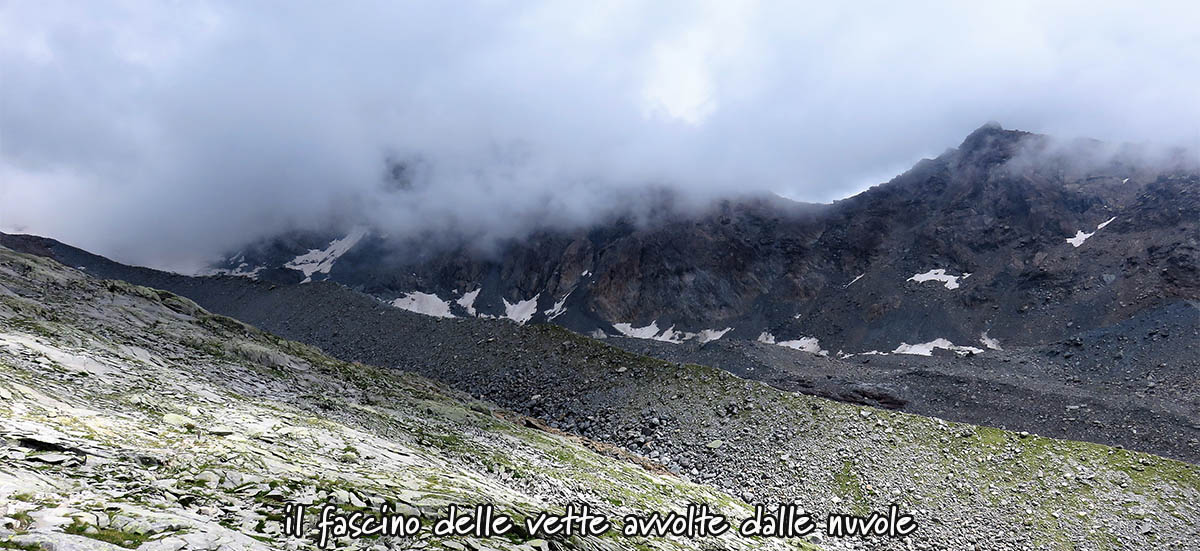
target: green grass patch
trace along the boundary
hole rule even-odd
[[[76,521],[65,529],[66,533],[83,536],[130,549],[135,549],[148,540],[147,536],[119,530],[107,528],[101,528]],[[93,533],[88,533],[89,528],[94,529]]]
[[[856,514],[865,515],[869,508],[861,483],[854,471],[852,461],[843,461],[842,468],[834,474],[835,492],[844,499],[850,502],[850,508]]]

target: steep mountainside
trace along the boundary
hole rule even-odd
[[[410,310],[445,317],[506,317],[522,323],[549,321],[585,334],[635,337],[675,342],[735,337],[821,353],[906,352],[949,347],[961,352],[1048,343],[1125,320],[1140,312],[1200,296],[1200,175],[1178,163],[1149,164],[1131,152],[1107,154],[1102,144],[1080,143],[1065,152],[1049,138],[988,125],[969,135],[960,147],[923,162],[891,181],[833,205],[805,205],[774,197],[730,199],[700,212],[681,213],[664,207],[648,222],[634,223],[626,219],[577,230],[544,230],[485,254],[468,245],[431,247],[418,240],[401,241],[361,226],[343,234],[296,233],[249,246],[219,266],[220,271],[278,282],[333,280]]]
[[[589,451],[588,447],[621,456],[611,447],[533,429],[541,425],[476,400],[417,377],[344,362],[205,311],[177,295],[119,282],[101,281],[45,260],[0,249],[0,419],[6,445],[0,469],[0,536],[7,547],[43,544],[48,549],[233,549],[288,548],[301,542],[281,539],[278,511],[290,496],[317,503],[327,499],[363,509],[387,499],[427,520],[455,501],[492,501],[518,514],[582,499],[610,512],[679,508],[686,500],[713,503],[734,516],[746,516],[746,506],[708,486],[734,489],[741,500],[794,501],[815,512],[880,510],[893,502],[916,514],[922,528],[906,540],[816,538],[823,547],[888,549],[1189,549],[1200,543],[1200,472],[1193,466],[1130,451],[952,423],[783,392],[718,370],[639,357],[550,326],[527,327],[486,320],[437,320],[380,306],[380,311],[406,319],[407,332],[355,332],[350,340],[391,342],[425,372],[452,379],[502,404],[523,401],[550,423],[610,438],[636,434],[639,466]],[[523,543],[508,540],[420,541],[419,548],[756,548],[799,545],[801,541],[748,541],[727,537],[720,541],[607,538]],[[340,289],[322,284],[279,288],[291,292]],[[471,350],[480,350],[496,360],[475,362]],[[411,548],[414,542],[397,541],[392,548]],[[672,476],[655,464],[681,472]]]
[[[932,350],[928,356],[904,354],[863,354],[843,358],[817,355],[783,346],[728,338],[702,343],[694,340],[678,344],[636,338],[610,338],[606,341],[624,349],[676,362],[688,362],[717,367],[788,390],[845,401],[1050,436],[1116,445],[1200,463],[1200,398],[1196,373],[1200,372],[1200,308],[1193,302],[1175,302],[1115,324],[1036,347],[1015,347],[964,356]],[[339,357],[429,374],[457,387],[470,383],[454,370],[433,370],[431,366],[469,364],[500,373],[509,369],[507,339],[490,340],[507,325],[450,323],[450,319],[414,314],[330,282],[286,285],[229,276],[193,277],[123,265],[46,238],[0,234],[0,245],[56,259],[98,277],[124,280],[185,295],[208,309],[321,348]],[[518,390],[503,405],[533,414],[529,394]],[[433,345],[412,347],[388,335],[420,335],[419,340]],[[636,443],[617,432],[611,442],[624,446]],[[529,375],[553,366],[529,361]],[[531,358],[554,354],[552,346],[532,352]],[[496,387],[468,387],[473,392],[496,393]]]

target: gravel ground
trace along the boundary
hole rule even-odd
[[[628,449],[686,477],[752,500],[796,501],[816,512],[882,510],[893,502],[914,513],[922,524],[920,536],[907,541],[869,541],[864,549],[898,549],[1188,549],[1200,544],[1196,503],[1200,488],[1195,466],[1140,453],[949,422],[882,409],[851,405],[786,391],[710,368],[667,362],[632,354],[552,326],[522,327],[499,320],[442,320],[400,311],[331,284],[316,284],[227,297],[224,308],[284,336],[311,343],[337,357],[424,374],[504,407],[544,419],[551,426]]]
[[[1200,464],[1200,342],[1200,310],[1194,302],[1182,301],[1137,316],[1120,324],[1039,347],[987,351],[981,354],[964,356],[940,350],[930,357],[896,354],[831,358],[758,342],[722,340],[701,345],[696,343],[673,344],[642,339],[610,338],[605,341],[624,350],[677,362],[689,362],[718,367],[747,378],[765,381],[777,387],[844,401],[1055,437],[1126,447]]]

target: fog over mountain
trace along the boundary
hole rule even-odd
[[[809,202],[846,197],[941,152],[987,120],[1048,135],[1151,144],[1131,149],[1171,164],[1195,159],[1154,145],[1194,147],[1200,136],[1200,39],[1194,30],[1200,7],[1183,3],[1104,4],[1011,2],[996,6],[879,4],[855,11],[767,2],[643,3],[488,2],[469,10],[438,4],[367,3],[117,2],[9,2],[0,7],[0,229],[49,235],[125,261],[186,270],[242,242],[286,230],[365,220],[394,232],[451,231],[485,240],[520,234],[532,224],[579,224],[635,201],[649,185],[678,190],[693,202],[730,194],[770,192]]]

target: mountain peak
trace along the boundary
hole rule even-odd
[[[986,163],[1001,162],[1010,158],[1015,151],[1016,146],[1024,139],[1035,134],[1018,130],[1006,130],[997,121],[989,121],[969,134],[958,148],[960,159],[972,163]]]
[[[999,121],[991,120],[986,122],[973,132],[974,133],[984,131],[1003,131],[1004,129]]]

